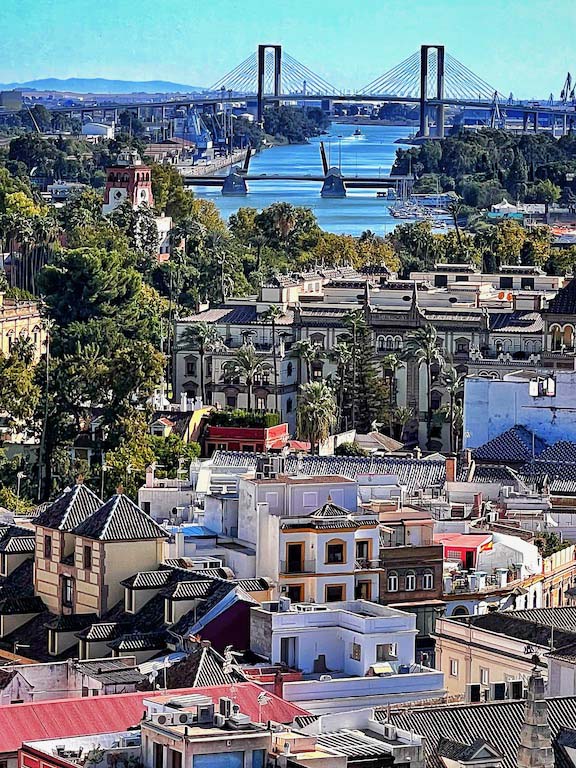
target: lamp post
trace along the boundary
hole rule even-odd
[[[17,474],[17,496],[18,500],[20,498],[21,482],[23,478],[27,477],[25,473],[23,471],[19,471]]]

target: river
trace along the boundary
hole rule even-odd
[[[359,235],[368,228],[381,236],[392,230],[399,221],[390,216],[387,200],[376,197],[376,189],[349,190],[345,199],[320,198],[321,183],[276,180],[272,179],[248,183],[250,193],[245,197],[223,197],[219,188],[198,186],[193,188],[197,196],[213,200],[225,219],[242,207],[264,208],[277,201],[283,201],[312,209],[321,227],[329,232]],[[413,127],[403,126],[361,125],[362,136],[354,136],[355,126],[348,124],[332,124],[329,136],[322,137],[326,145],[330,165],[341,166],[344,176],[371,176],[386,175],[390,172],[398,145],[395,139],[408,137],[414,131]],[[307,144],[277,146],[264,150],[251,159],[250,173],[275,174],[321,174],[320,139],[316,137]]]

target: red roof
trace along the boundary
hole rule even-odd
[[[150,692],[140,692],[83,698],[50,700],[0,706],[0,756],[17,752],[24,741],[70,737],[122,731],[139,724],[145,707],[143,703],[145,699],[160,699],[168,700],[176,696],[197,693],[208,695],[216,702],[223,696],[230,697],[241,706],[241,711],[258,721],[259,711],[256,699],[263,689],[256,684],[248,682],[230,686],[217,686],[201,688],[174,689],[165,694]],[[271,693],[266,694],[272,701],[262,708],[263,721],[269,719],[289,724],[297,715],[310,714],[299,707],[283,700]]]
[[[492,533],[484,534],[472,534],[450,533],[441,533],[433,535],[434,544],[442,544],[446,547],[457,549],[475,549],[484,546],[492,541]]]

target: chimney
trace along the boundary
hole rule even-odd
[[[445,462],[446,474],[446,482],[455,482],[456,474],[456,457],[454,456],[447,457]]]
[[[464,466],[466,467],[470,467],[472,460],[472,453],[471,449],[468,448],[463,451],[464,457]]]
[[[185,392],[181,392],[180,395],[180,408],[181,412],[187,412],[188,408],[188,400],[187,395]]]
[[[413,451],[413,457],[416,459],[421,459],[422,455],[422,451],[419,446],[416,446]]]
[[[473,513],[479,516],[482,506],[482,501],[483,499],[482,492],[474,493],[473,509]]]
[[[146,468],[145,487],[150,488],[154,487],[154,466],[149,464]]]
[[[283,676],[281,671],[277,670],[275,674],[274,681],[274,694],[280,698],[283,698]]]
[[[555,763],[552,745],[550,728],[548,722],[547,702],[545,696],[545,683],[539,668],[535,666],[529,679],[527,700],[525,705],[524,720],[521,732],[517,755],[517,768],[554,768]],[[536,664],[540,661],[535,657]]]

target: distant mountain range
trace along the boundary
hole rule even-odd
[[[171,93],[175,92],[186,93],[203,91],[206,87],[180,84],[162,80],[144,81],[129,81],[99,78],[70,78],[66,79],[52,78],[44,78],[18,83],[0,84],[0,89],[7,90],[17,89],[28,90],[68,92],[84,94],[118,94],[141,93]]]

